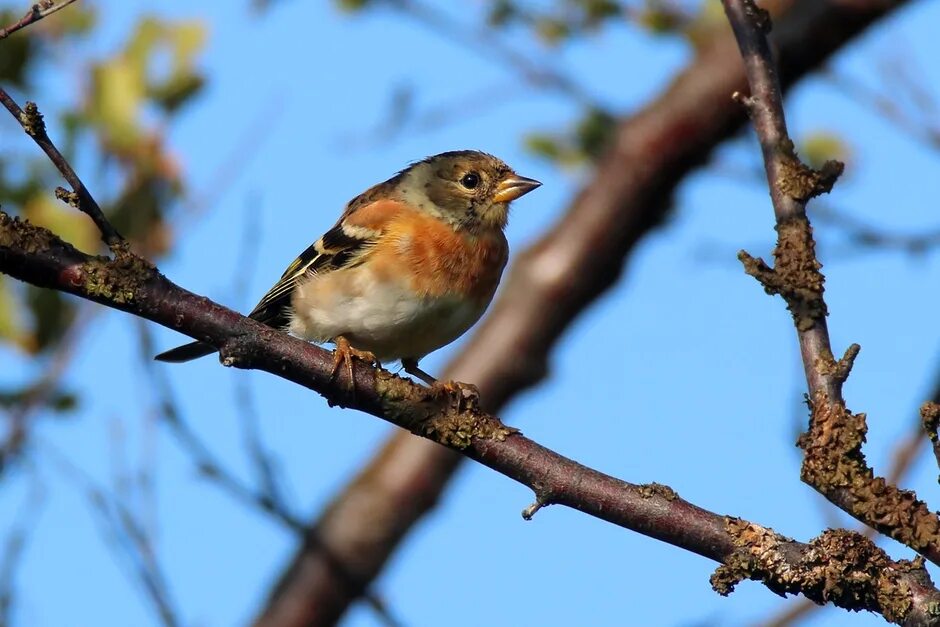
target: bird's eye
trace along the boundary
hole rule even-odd
[[[463,176],[460,180],[461,185],[467,189],[472,190],[478,186],[480,182],[480,176],[475,172],[469,172]]]

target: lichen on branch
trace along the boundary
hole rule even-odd
[[[768,294],[781,296],[785,301],[799,331],[807,331],[827,315],[827,308],[823,298],[825,277],[821,272],[821,265],[815,255],[815,245],[810,224],[805,216],[780,221],[775,227],[778,235],[777,244],[773,252],[775,263],[772,269],[762,259],[753,257],[745,251],[740,251],[738,257],[744,266],[745,272],[758,280]]]

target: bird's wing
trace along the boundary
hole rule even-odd
[[[354,267],[364,262],[389,223],[406,208],[401,202],[386,199],[362,202],[365,198],[359,197],[350,203],[340,220],[318,240],[299,255],[288,267],[277,282],[262,298],[248,316],[275,327],[282,327],[289,322],[286,311],[294,289],[304,278],[314,274],[321,274],[344,268]]]

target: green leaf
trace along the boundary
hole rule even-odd
[[[24,321],[22,304],[13,290],[13,285],[0,274],[0,340],[14,344],[24,350],[30,351],[31,340],[32,336]]]
[[[851,146],[847,143],[843,137],[832,132],[826,131],[818,131],[805,136],[799,143],[799,151],[806,163],[815,169],[819,169],[826,161],[833,160],[847,162],[852,159],[853,153]]]

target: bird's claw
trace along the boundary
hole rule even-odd
[[[456,401],[457,411],[479,406],[480,393],[478,388],[472,384],[455,381],[434,381],[430,387],[432,394],[439,397],[446,397]]]
[[[378,361],[373,353],[366,351],[361,351],[352,347],[346,339],[339,336],[336,340],[336,346],[333,355],[333,363],[330,377],[331,381],[335,380],[341,366],[344,366],[347,377],[347,386],[349,391],[354,394],[355,392],[355,383],[353,367],[353,359],[358,359],[370,365],[377,365]]]

